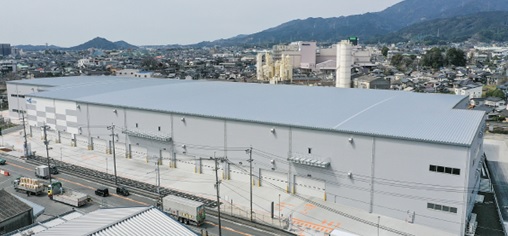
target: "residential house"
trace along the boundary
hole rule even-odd
[[[485,101],[485,105],[487,106],[494,107],[506,106],[506,102],[502,98],[496,97],[487,97]]]
[[[353,83],[353,87],[355,88],[370,89],[390,89],[390,82],[381,77],[376,77],[369,75],[365,75],[354,79]]]
[[[482,90],[483,86],[474,84],[469,84],[464,87],[459,88],[455,88],[455,94],[458,95],[465,95],[469,96],[470,99],[477,98],[481,98],[482,96]]]

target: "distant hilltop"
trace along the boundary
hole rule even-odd
[[[319,18],[297,19],[282,24],[253,34],[244,34],[229,38],[203,42],[186,46],[194,47],[213,46],[268,46],[276,44],[284,44],[296,41],[315,41],[324,44],[333,44],[352,35],[357,36],[362,42],[371,43],[389,43],[407,41],[423,42],[429,44],[443,42],[460,42],[472,39],[484,42],[497,42],[508,41],[508,21],[506,17],[508,13],[508,0],[405,0],[381,11],[356,15],[327,18]],[[83,44],[68,48],[62,48],[54,45],[46,46],[18,45],[17,48],[28,50],[56,49],[63,50],[83,50],[94,48],[107,50],[124,49],[134,49],[139,48],[124,41],[112,42],[103,38],[97,37]],[[167,47],[180,45],[165,45]]]
[[[98,37],[97,37],[93,39],[80,45],[69,48],[69,50],[85,50],[90,48],[94,48],[107,50],[128,49],[136,49],[139,47],[130,44],[124,41],[122,41],[112,42],[104,38]]]
[[[467,20],[468,17],[472,17],[475,25],[482,24],[484,28],[475,26],[475,30],[484,30],[492,24],[508,26],[505,20],[498,21],[499,17],[491,17],[496,14],[477,14],[477,13],[494,11],[503,12],[508,12],[508,0],[405,0],[379,12],[328,18],[313,18],[293,20],[282,24],[253,34],[241,35],[226,39],[220,39],[215,41],[198,43],[194,46],[204,46],[263,45],[283,44],[296,41],[315,41],[323,43],[335,43],[352,35],[358,36],[364,42],[378,43],[385,39],[396,39],[396,37],[382,38],[391,33],[397,35],[398,31],[404,29],[404,32],[410,32],[414,35],[424,35],[431,34],[428,28],[418,25],[417,29],[422,32],[415,32],[411,30],[413,25],[439,19],[455,18],[452,22],[456,22],[457,17],[462,16],[461,20]],[[464,41],[474,36],[482,40],[508,41],[508,35],[498,35],[494,37],[489,37],[487,32],[483,33],[471,31],[466,24],[459,24],[449,28],[441,28],[441,35],[452,29],[456,32],[454,38]],[[404,36],[398,39],[407,41],[408,33]],[[461,35],[460,31],[468,31]],[[432,35],[438,35],[436,30]],[[439,22],[445,25],[449,23]],[[499,32],[496,28],[495,33]]]
[[[134,49],[139,48],[124,41],[112,42],[104,38],[98,37],[79,45],[68,48],[60,47],[53,45],[48,46],[42,45],[17,45],[14,47],[28,51],[51,50],[75,50],[77,51],[82,50],[86,50],[92,48],[106,50]]]

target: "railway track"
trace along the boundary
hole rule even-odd
[[[161,187],[159,189],[160,195],[157,191],[158,187],[155,185],[121,177],[117,177],[118,185],[128,187],[130,192],[153,199],[154,199],[154,203],[161,198],[168,195],[174,195],[197,201],[204,203],[207,208],[207,214],[217,217],[217,201],[204,198],[172,189]],[[114,175],[91,169],[75,165],[52,159],[50,159],[50,164],[57,167],[60,172],[108,186],[115,186],[115,179]],[[223,213],[221,216],[226,219],[239,223],[240,223],[280,235],[285,235],[294,236],[295,234],[276,227],[270,226],[260,222],[251,222],[247,219],[244,219]],[[33,156],[26,159],[27,163],[35,165],[48,165],[47,158],[40,156]]]
[[[206,207],[211,208],[217,207],[217,203],[216,201],[186,193],[176,190],[163,187],[158,187],[155,185],[117,176],[118,185],[128,187],[129,191],[140,195],[155,199],[155,200],[168,195],[174,195],[185,198],[190,199],[204,203]],[[92,181],[106,185],[115,186],[115,177],[114,175],[91,169],[75,165],[52,159],[50,160],[51,166],[56,166],[60,172],[75,176]],[[25,160],[29,163],[36,165],[47,165],[47,158],[39,156],[33,156]]]

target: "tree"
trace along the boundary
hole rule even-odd
[[[428,51],[427,51],[422,60],[422,65],[425,66],[430,67],[434,69],[438,69],[443,66],[444,66],[445,62],[445,59],[442,52],[442,49],[435,47]]]
[[[451,48],[447,50],[446,55],[446,61],[448,65],[461,66],[465,66],[466,64],[466,56],[463,50],[455,48]]]
[[[403,55],[401,54],[396,54],[394,55],[393,55],[390,62],[392,66],[399,67],[401,64],[403,59]]]
[[[506,97],[505,93],[501,90],[496,88],[496,89],[488,91],[486,94],[487,97],[497,97],[503,99],[507,98]]]
[[[389,49],[388,47],[384,46],[381,50],[382,55],[385,57],[387,57],[387,56]]]

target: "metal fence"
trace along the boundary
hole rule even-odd
[[[264,224],[276,228],[283,229],[283,230],[288,228],[288,218],[278,218],[278,216],[271,217],[271,215],[253,212],[252,218],[253,222],[258,223]],[[244,207],[240,207],[235,205],[230,202],[225,201],[220,205],[221,214],[225,214],[247,220],[250,220],[249,210]]]

